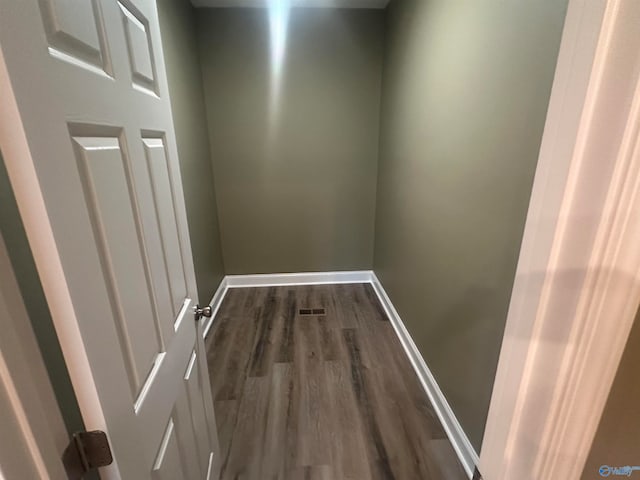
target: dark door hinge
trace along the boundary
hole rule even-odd
[[[90,431],[88,432],[80,432],[74,433],[69,444],[63,453],[62,458],[63,464],[69,480],[81,480],[87,473],[100,467],[106,466],[111,464],[113,459],[107,436],[103,431]]]

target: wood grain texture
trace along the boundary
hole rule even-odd
[[[318,479],[327,480],[464,480],[465,473],[371,286],[367,284],[345,285],[291,286],[230,289],[219,311],[207,344],[210,377],[216,408],[222,459],[221,479],[276,480]],[[326,308],[326,316],[298,315],[299,308]]]

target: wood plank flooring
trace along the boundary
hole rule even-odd
[[[222,464],[221,479],[276,480],[413,480],[463,480],[467,477],[370,284],[294,286],[230,289],[217,315],[212,332],[207,339],[208,360],[221,446]],[[301,308],[325,308],[324,316],[298,315]]]

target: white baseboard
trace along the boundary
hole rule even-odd
[[[346,283],[367,283],[371,281],[372,271],[337,271],[333,272],[284,273],[272,274],[238,275],[229,275],[225,277],[230,288],[239,287],[250,287],[271,286],[294,285],[331,284]]]
[[[210,330],[219,309],[225,296],[228,289],[228,281],[226,275],[220,283],[214,295],[209,303],[212,309],[212,314],[211,318],[207,319],[207,323],[203,331],[203,338],[207,336]]]
[[[317,272],[301,273],[269,274],[247,275],[228,275],[223,279],[210,304],[213,310],[213,315],[204,331],[205,337],[210,329],[216,314],[229,288],[257,287],[291,285],[333,284],[340,283],[370,283],[386,313],[424,389],[427,394],[442,425],[468,476],[472,478],[474,470],[479,462],[479,457],[468,438],[414,342],[379,280],[373,271],[362,271]]]
[[[479,462],[479,457],[459,422],[421,354],[375,273],[371,272],[372,277],[370,281],[405,351],[447,434],[468,476],[472,478],[475,469]]]
[[[367,283],[371,282],[372,271],[337,271],[333,272],[282,273],[272,274],[225,275],[209,304],[212,308],[213,313],[203,331],[203,336],[206,337],[212,326],[217,312],[229,288],[244,288],[273,286],[326,284]]]

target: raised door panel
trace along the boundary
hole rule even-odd
[[[159,221],[158,208],[155,202],[152,184],[142,148],[137,151],[137,161],[133,162],[131,166],[134,180],[137,201],[140,211],[141,222],[143,226],[145,244],[154,296],[157,316],[163,344],[166,351],[174,336],[180,311],[183,307],[185,296],[182,297],[180,302],[174,303],[170,286],[170,276],[162,240]],[[140,137],[134,141],[140,143]],[[137,132],[131,132],[132,136]]]
[[[210,472],[213,462],[213,458],[212,445],[209,428],[209,424],[207,420],[203,397],[199,364],[196,351],[194,350],[190,363],[190,368],[188,368],[184,378],[190,415],[192,423],[192,427],[196,437],[199,464],[203,472],[208,472],[205,478],[209,478]],[[210,388],[208,384],[204,388]]]
[[[195,358],[192,354],[184,372],[184,377],[176,403],[176,426],[178,438],[183,449],[187,475],[189,480],[203,480],[207,473],[206,466],[203,468],[199,458],[198,445],[198,438],[193,423],[193,419],[189,402],[187,390],[187,383],[193,371]]]
[[[176,426],[181,445],[185,447],[184,457],[187,461],[188,479],[203,480],[212,478],[213,468],[213,459],[212,444],[209,434],[209,426],[206,416],[200,384],[200,375],[196,350],[194,350],[185,371],[183,382],[176,404]]]
[[[167,266],[167,272],[174,309],[180,308],[187,294],[187,286],[184,265],[181,250],[180,240],[178,236],[178,227],[175,208],[173,201],[174,196],[168,166],[164,140],[160,138],[143,138],[147,163],[153,191],[153,196],[156,206],[161,235],[161,241]]]
[[[183,462],[175,429],[173,418],[170,418],[161,442],[161,444],[152,469],[152,478],[155,480],[172,480],[185,479],[185,472]]]
[[[107,54],[105,33],[102,14],[99,3],[94,0],[40,0],[41,14],[51,53],[66,60],[96,68],[110,74],[110,69]]]
[[[150,91],[157,94],[157,88],[152,46],[151,40],[149,34],[149,28],[147,19],[131,5],[127,5],[122,2],[118,2],[122,15],[131,70],[132,80],[133,85],[141,89]]]
[[[213,465],[213,455],[202,395],[200,391],[199,370],[196,351],[194,349],[184,371],[183,381],[178,391],[178,395],[167,427],[163,435],[155,457],[153,471],[156,479],[173,478],[183,480],[205,480],[212,479]],[[174,477],[169,475],[179,475]]]
[[[137,397],[162,349],[159,329],[154,314],[152,294],[147,276],[142,235],[138,222],[133,187],[126,157],[123,153],[119,137],[82,137],[74,136],[73,140],[83,181],[87,203],[91,214],[96,240],[100,250],[103,272],[109,291],[113,317],[120,342],[121,351],[125,362],[133,397]]]

